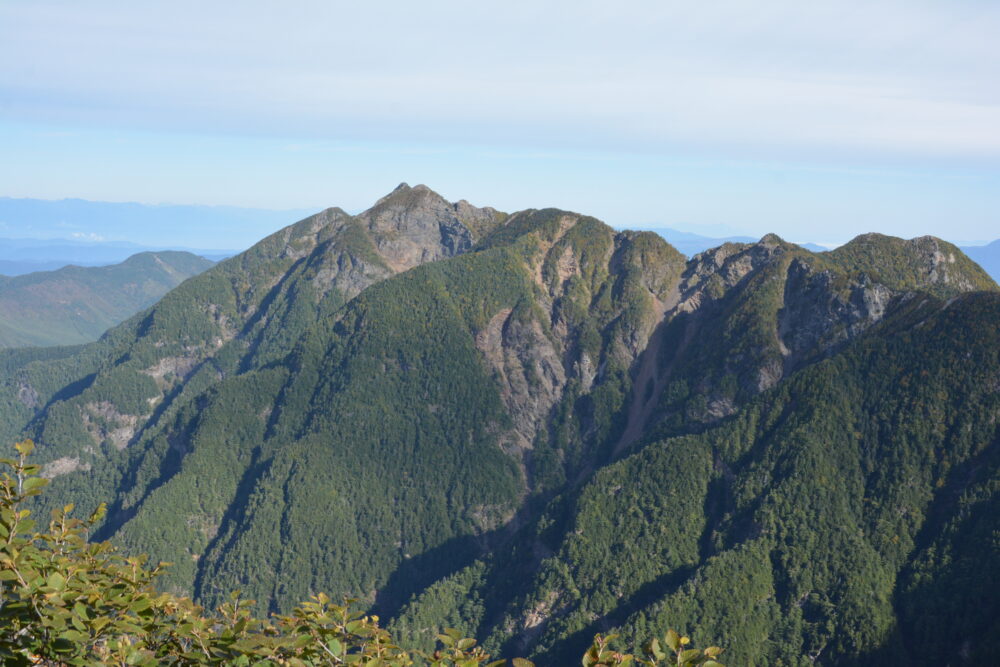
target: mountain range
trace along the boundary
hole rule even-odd
[[[671,245],[685,255],[690,257],[710,249],[718,247],[726,243],[754,243],[757,239],[752,237],[744,236],[711,237],[664,227],[651,227],[647,229],[659,235]],[[816,252],[824,252],[827,248],[811,243],[800,243],[800,247]]]
[[[168,251],[156,253],[139,253],[119,264],[97,267],[67,266],[55,271],[37,272],[15,277],[0,277],[0,347],[71,345],[94,341],[109,328],[150,305],[186,279],[213,266],[213,261],[185,252]]]
[[[226,206],[183,205],[92,201],[80,199],[45,200],[41,199],[0,197],[0,234],[5,236],[16,232],[18,236],[29,236],[33,239],[13,239],[18,242],[38,239],[86,244],[97,250],[122,246],[125,240],[134,244],[131,254],[144,250],[187,250],[186,246],[198,247],[198,254],[206,255],[205,248],[233,248],[244,249],[281,225],[314,212],[310,210],[275,210]],[[115,262],[124,260],[127,255],[110,260]],[[188,239],[178,246],[178,239]]]
[[[440,627],[455,627],[494,650],[529,655],[543,665],[562,665],[599,631],[617,631],[629,642],[673,628],[726,647],[728,665],[990,664],[1000,660],[1000,587],[989,574],[1000,566],[1000,293],[995,282],[957,247],[932,237],[905,240],[868,233],[830,252],[815,253],[770,235],[752,243],[726,243],[689,258],[652,232],[617,232],[593,217],[551,208],[507,213],[444,199],[426,187],[402,185],[358,216],[333,207],[302,220],[185,282],[89,346],[0,352],[0,437],[33,436],[53,482],[46,503],[110,508],[95,536],[172,563],[163,585],[212,606],[238,587],[263,610],[282,611],[319,590],[358,598],[410,643],[430,642]]]
[[[239,251],[214,249],[205,250],[176,247],[151,247],[125,242],[103,242],[60,239],[0,238],[0,274],[9,277],[44,271],[53,271],[69,266],[92,267],[122,263],[136,254],[175,251],[197,255],[212,261],[217,261],[234,255]]]
[[[0,197],[0,230],[16,230],[39,238],[0,238],[0,275],[16,275],[36,271],[57,269],[68,264],[91,266],[117,263],[138,252],[172,250],[188,251],[216,261],[233,255],[254,242],[287,221],[307,216],[312,210],[273,210],[226,206],[164,205],[92,201],[79,199],[50,200]],[[708,236],[657,225],[644,225],[644,229],[657,233],[688,258],[726,243],[752,243],[757,239],[747,236]],[[996,280],[1000,280],[1000,240],[988,245],[960,247]],[[825,246],[804,242],[799,246],[817,252],[828,250]],[[178,238],[186,238],[198,248],[176,244]],[[110,239],[130,239],[134,242]]]
[[[991,243],[981,246],[970,246],[961,248],[968,256],[979,264],[995,281],[1000,281],[1000,240],[996,240]]]

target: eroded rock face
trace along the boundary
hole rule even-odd
[[[518,312],[508,308],[498,312],[476,336],[476,344],[493,371],[514,426],[508,440],[523,453],[550,433],[556,412],[576,412],[578,419],[573,422],[577,433],[570,437],[581,450],[592,452],[601,434],[592,414],[587,413],[587,397],[610,378],[628,388],[625,378],[647,346],[651,334],[674,299],[685,259],[658,237],[628,232],[618,233],[577,215],[558,212],[548,219],[535,239],[537,251],[526,268],[537,286],[534,307]],[[577,464],[585,466],[586,453]]]
[[[196,368],[202,356],[196,349],[190,354],[182,356],[164,357],[159,359],[157,363],[142,372],[153,378],[157,383],[158,388],[163,392],[187,378],[192,371]]]
[[[39,394],[31,385],[22,381],[18,383],[17,392],[17,397],[19,401],[29,409],[35,409],[39,407]]]
[[[80,470],[85,472],[91,469],[90,463],[81,463],[80,457],[61,457],[50,462],[44,465],[40,474],[43,477],[51,479]]]
[[[453,204],[454,214],[472,234],[473,240],[477,242],[503,222],[507,216],[491,207],[476,207],[463,199]]]
[[[470,249],[474,242],[474,232],[460,219],[459,213],[468,220],[480,223],[490,216],[466,202],[454,206],[424,185],[410,187],[404,183],[359,216],[359,221],[369,232],[380,256],[396,272],[404,271],[420,264],[456,255]]]
[[[743,281],[747,276],[769,264],[786,250],[777,238],[770,235],[757,244],[727,243],[699,254],[692,258],[686,269],[680,286],[681,296],[678,306],[682,311],[691,312],[697,309],[707,298],[714,299],[720,298]]]
[[[836,286],[831,271],[816,271],[804,260],[796,258],[789,264],[784,293],[784,304],[778,315],[778,333],[787,362],[786,370],[799,365],[802,361],[824,355],[834,348],[856,337],[883,318],[894,293],[886,286],[868,281],[852,281],[846,285]]]
[[[950,286],[962,291],[973,291],[978,287],[962,272],[956,269],[956,254],[953,249],[945,248],[940,240],[930,235],[913,239],[907,242],[915,246],[925,259],[928,282],[933,284],[938,283]]]
[[[353,298],[371,284],[392,275],[392,271],[380,263],[366,259],[358,253],[343,251],[334,255],[320,264],[312,281],[320,297],[325,296],[333,290],[339,290],[346,299]]]
[[[120,413],[114,405],[107,401],[86,403],[81,411],[81,416],[84,426],[96,445],[107,443],[120,450],[128,446],[138,429],[139,424],[143,417]]]
[[[692,257],[675,292],[663,312],[663,329],[670,332],[668,344],[655,335],[636,370],[637,390],[632,396],[627,428],[617,450],[622,451],[654,422],[680,409],[688,419],[710,423],[736,412],[746,398],[772,388],[791,373],[832,353],[883,320],[913,288],[934,292],[934,286],[947,283],[950,290],[967,291],[981,289],[975,275],[945,243],[929,236],[908,241],[875,235],[859,237],[845,251],[816,256],[770,234],[754,245],[729,243]],[[679,379],[696,402],[666,406],[659,400],[666,386]],[[651,366],[647,356],[664,360]]]
[[[477,336],[476,344],[494,370],[501,390],[501,396],[513,421],[516,447],[523,450],[530,449],[538,432],[548,418],[551,410],[561,397],[566,383],[566,374],[561,356],[538,322],[515,317],[510,309],[504,309],[492,318],[488,326]]]

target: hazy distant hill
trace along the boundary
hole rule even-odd
[[[127,256],[143,250],[218,248],[245,249],[288,221],[304,217],[312,210],[268,210],[225,206],[165,205],[89,201],[78,199],[48,200],[0,197],[0,231],[6,235],[31,237],[35,239],[75,239],[69,243],[60,240],[56,243],[75,248],[70,255],[44,254],[44,241],[38,246],[43,255],[32,254],[31,258],[47,261],[68,259],[75,263],[95,263],[75,252],[83,246],[96,250],[118,247],[118,252],[101,261],[107,263],[123,261]],[[0,242],[0,260],[24,261],[29,258],[2,254],[4,242]],[[135,245],[109,243],[115,239],[132,241]],[[18,245],[25,247],[24,239],[17,239]],[[199,251],[203,256],[213,254]]]
[[[236,254],[238,250],[208,249],[195,249],[177,246],[163,247],[152,247],[126,242],[102,242],[61,239],[0,238],[0,275],[15,276],[41,271],[53,271],[69,265],[84,267],[109,265],[123,262],[133,255],[144,252],[160,252],[174,250],[192,253],[213,261],[217,261]]]
[[[97,339],[103,332],[156,301],[172,288],[213,265],[213,261],[185,252],[166,251],[157,253],[139,253],[119,264],[99,267],[67,266],[58,270],[32,273],[19,276],[0,278],[0,347],[67,345],[89,342]]]
[[[975,246],[963,247],[962,249],[969,257],[975,261],[995,280],[1000,282],[1000,240],[996,240],[989,244],[984,246]]]
[[[692,257],[697,254],[722,245],[726,243],[754,243],[757,239],[745,236],[710,237],[668,228],[653,228],[648,230],[658,234],[679,251],[688,257]],[[812,243],[804,243],[799,246],[815,252],[821,252],[828,249]]]

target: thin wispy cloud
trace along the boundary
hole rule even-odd
[[[102,242],[108,240],[105,236],[94,232],[75,232],[71,234],[71,238],[75,240],[93,242]]]
[[[11,2],[0,8],[0,57],[9,65],[0,71],[6,116],[217,132],[287,133],[289,129],[317,138],[479,142],[517,141],[523,144],[636,150],[704,146],[736,152],[824,152],[981,159],[1000,158],[1000,47],[994,37],[1000,29],[1000,7],[986,2],[691,3],[659,2],[591,3],[457,2],[397,3],[249,2],[238,5],[186,2]]]
[[[748,1],[558,1],[292,2],[207,3],[198,1],[36,0],[0,4],[0,196],[217,204],[292,209],[337,205],[359,211],[401,181],[426,182],[446,195],[510,210],[553,205],[598,215],[612,224],[731,230],[752,236],[770,232],[832,244],[870,230],[906,236],[947,231],[955,240],[996,238],[1000,221],[1000,4],[992,0]]]

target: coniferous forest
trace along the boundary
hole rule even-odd
[[[161,300],[84,346],[0,350],[0,441],[34,440],[34,452],[11,453],[3,517],[7,543],[0,579],[5,594],[3,656],[111,664],[227,664],[328,664],[385,649],[385,664],[480,664],[491,656],[520,656],[542,665],[622,663],[630,655],[659,664],[711,664],[716,656],[728,665],[975,665],[1000,663],[1000,451],[1000,289],[956,247],[933,236],[907,240],[867,233],[833,251],[814,253],[771,234],[752,244],[728,243],[688,259],[651,232],[617,232],[593,217],[554,209],[503,212],[445,200],[426,187],[402,185],[358,216],[333,208],[299,221],[172,289]],[[21,631],[41,615],[54,621],[44,632]],[[103,641],[97,616],[118,619]],[[149,555],[142,573],[130,558]]]

